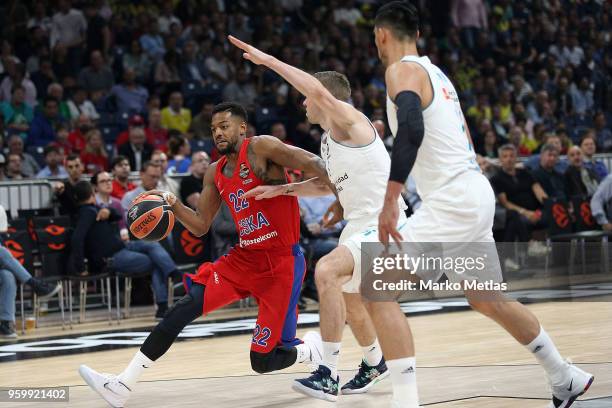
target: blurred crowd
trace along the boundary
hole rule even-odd
[[[61,212],[83,220],[108,207],[120,215],[117,249],[130,247],[123,215],[133,197],[146,189],[157,188],[173,191],[193,208],[201,192],[202,178],[210,161],[218,158],[209,130],[213,105],[224,100],[240,101],[249,111],[248,135],[268,134],[318,154],[322,129],[307,123],[300,94],[274,73],[244,61],[241,51],[227,43],[228,33],[309,72],[335,70],[346,74],[352,85],[351,103],[368,116],[390,149],[393,141],[386,124],[384,68],[379,61],[373,39],[373,20],[379,0],[6,0],[0,3],[0,181],[36,178],[62,180],[53,184]],[[549,199],[570,201],[577,196],[590,202],[596,221],[604,229],[612,229],[612,180],[604,163],[594,158],[596,153],[612,152],[612,80],[611,3],[603,0],[418,0],[421,16],[419,51],[444,70],[456,86],[481,168],[491,179],[500,205],[507,211],[498,239],[528,241],[535,230],[546,227],[545,204]],[[312,261],[334,248],[342,225],[323,231],[319,222],[332,197],[301,199],[303,243]],[[209,244],[213,260],[238,240],[229,211],[223,207],[211,230]],[[410,179],[404,196],[414,212],[420,200]],[[156,261],[157,269],[165,277],[176,272],[170,261]],[[158,311],[165,311],[162,284],[158,283]],[[316,299],[314,285],[307,280],[305,294]],[[140,182],[133,185],[130,175],[138,174]],[[300,180],[300,172],[291,172],[292,180]],[[532,252],[543,252],[535,244]],[[187,173],[181,180],[172,176]]]

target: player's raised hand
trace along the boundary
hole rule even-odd
[[[228,38],[231,43],[244,51],[243,57],[248,60],[258,65],[268,65],[272,61],[274,57],[234,37],[229,34]]]
[[[399,217],[399,205],[397,205],[397,201],[389,203],[385,199],[385,203],[379,217],[379,224],[378,229],[380,242],[387,248],[389,244],[389,236],[391,236],[401,250],[401,242],[403,238],[397,229],[397,225]]]
[[[322,228],[331,228],[337,223],[343,220],[343,208],[338,200],[331,204],[326,212],[323,217],[322,222]]]
[[[256,201],[257,200],[267,199],[279,196],[285,194],[287,190],[287,185],[260,185],[246,192],[242,197],[246,199],[254,197]]]

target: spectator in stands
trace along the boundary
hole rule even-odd
[[[474,48],[476,39],[477,39],[481,30],[487,31],[488,27],[487,12],[483,0],[452,0],[450,13],[452,22],[455,27],[459,28],[464,44],[470,49]]]
[[[22,172],[22,160],[20,154],[10,153],[7,156],[5,167],[3,175],[5,180],[9,181],[12,180],[23,180],[29,177]],[[1,157],[4,158],[4,156]]]
[[[145,33],[140,37],[139,42],[142,49],[149,57],[154,62],[160,61],[166,52],[163,39],[159,34],[158,23],[153,18],[149,18],[148,22],[145,27]]]
[[[152,154],[151,158],[151,162],[155,164],[160,166],[162,170],[162,175],[158,184],[158,189],[165,191],[169,191],[178,196],[179,190],[179,185],[177,181],[167,175],[168,168],[169,164],[167,155],[163,151],[155,150]]]
[[[92,101],[96,103],[108,94],[114,83],[114,78],[111,69],[105,65],[105,61],[103,55],[99,50],[94,50],[90,56],[90,65],[82,69],[79,73],[78,79],[79,85],[85,89],[91,96]]]
[[[56,81],[56,76],[53,70],[53,65],[51,60],[48,57],[40,59],[39,66],[38,70],[32,73],[30,77],[32,81],[35,86],[38,98],[42,99],[46,98],[47,94],[46,94],[48,86],[52,83]]]
[[[173,3],[170,1],[164,1],[161,8],[162,8],[161,13],[157,21],[158,21],[159,32],[163,35],[168,35],[170,32],[170,28],[172,24],[178,24],[180,28],[182,25],[181,20],[173,14]]]
[[[100,130],[96,128],[91,128],[86,134],[86,140],[87,140],[85,148],[81,153],[81,159],[86,173],[91,174],[104,170],[108,170],[108,155],[105,148],[103,139]]]
[[[233,68],[227,57],[224,53],[223,47],[220,43],[216,43],[213,47],[212,54],[206,58],[205,65],[208,71],[214,80],[219,82],[224,83],[228,81],[233,71]]]
[[[603,180],[608,174],[608,170],[604,163],[600,160],[595,159],[593,156],[596,152],[596,137],[593,129],[588,129],[583,134],[581,140],[580,147],[582,151],[582,155],[584,160],[584,166],[594,172],[599,182]]]
[[[12,91],[11,95],[11,100],[0,103],[0,110],[4,117],[4,124],[8,129],[10,134],[17,134],[24,139],[27,138],[28,131],[33,118],[33,108],[24,101],[25,95],[25,88],[21,85],[14,85]]]
[[[55,98],[58,102],[58,107],[59,115],[62,121],[69,121],[71,118],[70,110],[66,100],[64,100],[64,89],[62,85],[56,82],[50,84],[47,89],[47,96]]]
[[[147,54],[143,52],[139,40],[133,39],[130,44],[130,50],[123,56],[122,61],[124,70],[131,69],[135,73],[137,82],[142,83],[148,82],[151,66],[151,60]]]
[[[32,107],[36,106],[36,88],[30,79],[25,77],[25,66],[20,63],[15,63],[11,60],[7,60],[6,68],[8,75],[0,83],[0,100],[7,101],[11,100],[12,91],[14,86],[19,86],[23,87],[24,93],[23,101]]]
[[[79,156],[75,154],[71,154],[66,158],[65,165],[68,174],[68,178],[60,182],[54,183],[54,191],[60,204],[60,213],[73,216],[77,210],[77,203],[74,197],[74,187],[80,180],[83,174],[83,164]]]
[[[53,284],[45,282],[33,277],[21,264],[5,246],[0,245],[0,338],[13,338],[17,337],[14,324],[15,318],[15,298],[18,286],[17,282],[25,284],[31,287],[33,291],[43,300],[47,299],[55,295],[60,289],[60,283]],[[0,205],[0,233],[7,232],[6,213],[4,208]],[[3,244],[1,240],[0,238],[0,244]]]
[[[197,208],[197,204],[203,187],[203,178],[210,164],[210,157],[204,152],[200,151],[193,154],[191,163],[190,174],[182,179],[180,185],[180,197],[182,202],[193,209]]]
[[[109,173],[105,171],[97,171],[91,178],[90,182],[94,189],[96,200],[96,206],[103,208],[112,208],[120,215],[120,219],[118,221],[118,225],[120,229],[120,235],[123,241],[129,240],[125,215],[125,211],[122,206],[120,200],[112,196],[113,176]]]
[[[561,138],[556,134],[552,133],[548,133],[545,137],[542,149],[544,145],[550,145],[554,147],[557,151],[557,161],[556,159],[555,169],[558,173],[563,174],[567,168],[568,164],[566,160],[560,160],[558,156],[563,149]],[[525,162],[525,166],[529,169],[535,171],[539,167],[541,160],[541,154],[534,154]]]
[[[594,118],[594,129],[596,133],[596,138],[598,149],[602,152],[608,153],[612,152],[612,131],[607,123],[607,118],[605,113],[600,111],[601,112],[597,112]]]
[[[592,110],[594,105],[593,91],[590,88],[590,83],[588,78],[584,77],[579,80],[578,86],[572,86],[570,90],[570,94],[572,98],[572,102],[575,113],[579,115],[583,115]]]
[[[132,125],[129,129],[129,141],[120,146],[118,150],[119,154],[127,157],[130,163],[130,167],[135,171],[139,171],[144,163],[150,159],[153,149],[151,145],[146,142],[146,137],[143,126]]]
[[[179,55],[176,50],[170,49],[164,55],[161,61],[157,62],[155,67],[154,78],[155,83],[161,88],[160,93],[165,96],[174,90],[180,89],[181,83],[179,61]]]
[[[609,174],[600,184],[592,198],[590,204],[593,217],[604,231],[612,231],[612,174]]]
[[[56,138],[54,142],[50,143],[50,145],[58,147],[63,157],[65,157],[71,154],[73,150],[71,145],[69,142],[69,137],[70,133],[67,126],[64,124],[59,124],[56,130]]]
[[[485,132],[484,137],[483,143],[479,150],[479,154],[485,157],[492,158],[496,158],[498,154],[498,140],[497,136],[494,131],[495,130],[490,129]]]
[[[130,68],[124,68],[123,83],[119,84],[113,86],[110,93],[111,96],[115,97],[117,109],[120,113],[137,114],[141,114],[144,112],[148,98],[148,91],[143,87],[136,83],[136,72]]]
[[[147,137],[147,141],[152,145],[154,149],[161,150],[165,152],[167,150],[168,138],[168,130],[161,125],[161,112],[158,108],[154,108],[149,111],[148,120],[148,125],[145,129],[145,133]]]
[[[198,51],[198,46],[195,40],[190,40],[185,43],[181,57],[180,72],[180,77],[183,82],[197,82],[202,86],[206,85],[208,75],[205,68],[204,61]]]
[[[145,161],[143,165],[140,174],[141,183],[139,186],[125,194],[121,201],[123,208],[127,211],[131,205],[132,201],[140,194],[146,191],[154,190],[158,188],[158,184],[161,178],[161,167],[149,161]]]
[[[161,125],[168,130],[175,129],[184,134],[188,131],[191,124],[191,111],[188,109],[183,107],[183,95],[179,92],[174,92],[170,94],[169,101],[169,105],[161,110]]]
[[[330,228],[322,228],[322,219],[328,209],[335,200],[335,195],[330,195],[315,197],[299,197],[299,204],[302,218],[307,227],[309,239],[309,244],[307,247],[314,260],[318,260],[332,250],[337,247],[339,235],[343,227],[343,223],[339,222]]]
[[[87,27],[87,23],[83,14],[80,10],[71,8],[71,0],[59,0],[58,5],[59,11],[53,16],[50,41],[51,47],[56,49],[60,47],[67,52],[68,65],[71,69],[72,74],[76,74],[73,70],[80,66],[83,53],[83,47],[85,39]]]
[[[59,149],[55,146],[46,146],[44,149],[44,158],[46,166],[37,173],[36,178],[48,178],[52,177],[59,178],[64,178],[68,176],[65,168],[61,165],[63,158],[61,154]]]
[[[80,275],[98,272],[103,269],[106,259],[110,258],[114,268],[125,273],[138,273],[151,270],[152,281],[157,307],[156,318],[162,318],[167,309],[167,278],[178,270],[168,254],[159,243],[138,240],[123,242],[112,223],[119,221],[120,215],[113,209],[108,207],[100,209],[96,206],[96,199],[91,184],[86,181],[81,181],[75,187],[75,196],[79,205],[77,223],[72,238],[71,246],[72,250],[71,265],[74,271]],[[85,268],[84,258],[88,258],[88,270]],[[99,244],[104,241],[104,245]]]
[[[186,137],[179,133],[171,134],[168,146],[168,153],[170,158],[167,171],[169,174],[180,173],[186,173],[189,169],[191,162],[190,156],[191,152],[191,146]]]
[[[75,128],[69,133],[68,138],[68,142],[71,146],[72,150],[78,153],[82,152],[85,148],[86,144],[86,134],[94,127],[93,122],[89,116],[82,113],[75,122]]]
[[[554,101],[556,106],[557,112],[558,117],[562,118],[570,115],[573,110],[573,103],[572,98],[570,93],[569,82],[566,76],[560,76],[557,81],[557,85],[556,90],[554,94]]]
[[[235,75],[225,86],[223,93],[223,99],[239,102],[249,111],[254,109],[254,104],[257,97],[257,91],[255,85],[249,81],[245,67],[242,65],[238,67]]]
[[[568,152],[568,157],[569,165],[564,175],[566,183],[566,188],[567,194],[570,199],[575,196],[588,197],[592,197],[596,190],[599,184],[595,173],[584,165],[583,156],[580,147],[576,146],[572,146]]]
[[[130,173],[130,164],[128,158],[121,155],[116,155],[111,162],[111,169],[113,176],[112,189],[111,196],[120,200],[122,199],[127,192],[136,188],[136,185],[128,181]]]
[[[507,144],[500,147],[499,154],[501,169],[491,180],[499,202],[506,210],[506,222],[503,239],[504,242],[530,242],[528,249],[530,254],[535,255],[544,253],[545,248],[541,243],[531,240],[531,234],[534,229],[541,228],[545,225],[542,220],[541,213],[542,203],[548,196],[542,187],[528,171],[516,167],[517,152],[515,146]],[[516,267],[513,260],[505,261],[507,267]]]
[[[275,137],[282,141],[286,144],[288,144],[292,145],[291,141],[287,140],[287,134],[286,129],[284,124],[280,122],[279,122],[272,124],[270,131],[270,135]]]
[[[94,105],[87,97],[87,93],[84,88],[78,86],[73,88],[71,98],[67,101],[67,105],[70,113],[70,119],[73,120],[77,119],[83,115],[87,117],[93,121],[98,120],[100,116],[96,109]]]
[[[36,114],[30,126],[27,142],[28,146],[45,146],[54,141],[56,136],[55,132],[55,128],[62,121],[59,115],[59,104],[56,99],[48,96],[44,99],[43,112]]]
[[[535,179],[542,187],[548,197],[560,200],[566,200],[568,199],[565,182],[562,174],[557,171],[555,167],[559,159],[559,151],[558,147],[552,144],[545,144],[541,150],[539,167],[532,172]]]
[[[194,139],[202,140],[207,139],[212,139],[211,129],[211,125],[212,113],[214,105],[211,101],[205,101],[202,106],[201,111],[193,119],[190,127],[189,132],[192,133]]]
[[[22,138],[18,135],[11,135],[8,139],[7,145],[8,147],[8,154],[15,154],[20,156],[21,160],[21,170],[20,172],[28,178],[34,177],[40,170],[40,166],[34,157],[28,153],[24,152],[24,142]]]

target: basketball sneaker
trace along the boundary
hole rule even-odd
[[[111,374],[99,373],[85,365],[81,365],[79,368],[79,374],[91,388],[95,391],[110,405],[115,408],[122,408],[128,399],[131,391],[125,384],[118,380],[117,376]]]
[[[319,365],[317,370],[313,371],[311,376],[307,378],[294,380],[292,387],[293,390],[308,396],[319,399],[331,402],[337,401],[338,396],[339,376],[334,379],[331,376],[331,372],[329,368],[323,365]]]
[[[303,340],[304,344],[308,346],[310,353],[308,359],[304,362],[311,364],[313,371],[321,363],[323,354],[322,343],[322,339],[320,333],[315,331],[309,331],[304,335]]]
[[[362,360],[357,373],[349,382],[342,386],[341,391],[342,394],[356,394],[365,393],[373,386],[388,376],[389,374],[385,361],[383,357],[378,365],[374,366],[369,366],[365,360]]]
[[[552,386],[552,401],[548,408],[568,408],[575,402],[577,398],[583,395],[589,388],[594,381],[594,377],[592,374],[588,373],[568,362],[569,373],[568,378],[564,384],[557,386]]]

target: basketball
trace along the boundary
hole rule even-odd
[[[131,235],[137,239],[147,241],[159,241],[168,236],[174,225],[174,214],[167,203],[162,197],[155,195],[148,195],[136,200],[130,208],[127,215],[128,229]]]

